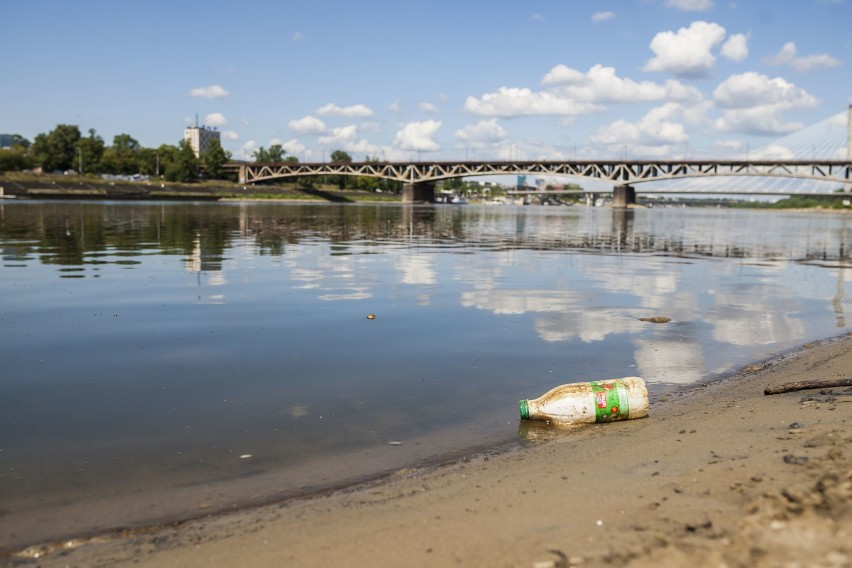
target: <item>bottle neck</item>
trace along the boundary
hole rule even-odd
[[[526,420],[530,418],[528,400],[519,400],[519,406],[521,419]]]

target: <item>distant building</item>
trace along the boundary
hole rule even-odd
[[[0,134],[0,148],[11,148],[13,140],[13,134]]]
[[[184,132],[184,139],[190,146],[198,159],[202,153],[206,152],[210,145],[213,141],[220,142],[220,132],[214,127],[201,126],[195,125],[186,128]]]

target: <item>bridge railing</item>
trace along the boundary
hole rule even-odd
[[[590,179],[630,185],[646,182],[697,177],[781,177],[829,181],[848,184],[852,181],[852,162],[843,160],[679,160],[675,161],[635,160],[515,161],[411,162],[363,162],[341,163],[332,162],[230,163],[229,169],[239,168],[241,182],[248,183],[289,177],[331,175],[364,176],[396,180],[412,184],[425,183],[454,178],[499,175],[533,175]]]

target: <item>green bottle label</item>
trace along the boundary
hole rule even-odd
[[[595,400],[596,422],[605,422],[623,420],[628,419],[629,407],[629,401],[626,387],[622,378],[608,381],[591,381],[591,386]]]
[[[531,417],[529,415],[528,400],[519,400],[519,407],[521,419],[527,420]]]

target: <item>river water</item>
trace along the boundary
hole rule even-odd
[[[20,201],[0,203],[0,350],[0,550],[45,540],[204,514],[344,484],[380,474],[516,442],[519,438],[518,399],[534,397],[560,383],[632,375],[645,377],[654,400],[669,389],[723,375],[745,364],[811,341],[845,333],[850,310],[852,215],[682,208],[621,210],[578,207],[521,207]],[[669,316],[668,325],[639,321],[649,316]]]

